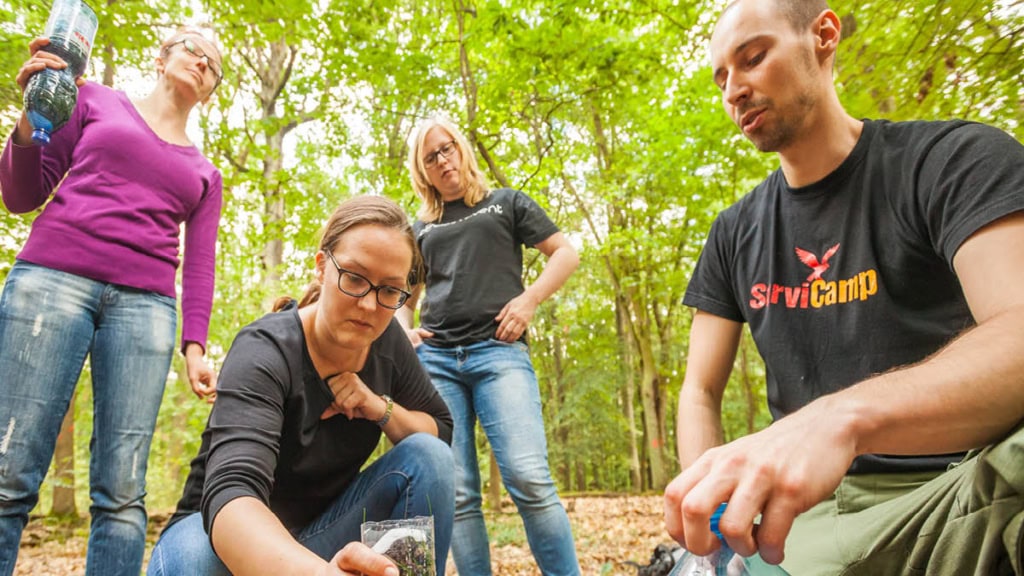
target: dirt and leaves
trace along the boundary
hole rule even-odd
[[[646,564],[657,544],[669,542],[662,520],[662,499],[660,495],[631,496],[615,495],[596,496],[569,496],[563,498],[572,524],[582,571],[584,575],[617,576],[636,576],[637,568],[628,562]],[[47,518],[33,518],[24,532],[19,559],[15,572],[15,576],[64,576],[84,574],[89,522],[82,520],[56,522]],[[487,512],[487,519],[492,548],[491,553],[496,576],[532,576],[540,574],[529,550],[520,519],[512,504],[506,500],[502,513]],[[169,516],[166,512],[151,514],[146,557]],[[457,575],[453,562],[449,559],[446,575]]]

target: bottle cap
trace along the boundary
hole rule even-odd
[[[33,132],[31,137],[34,143],[38,145],[48,145],[50,142],[50,136],[48,132],[40,128],[36,128]]]
[[[724,539],[720,531],[719,526],[720,519],[726,508],[727,504],[728,503],[724,502],[720,504],[712,515],[710,521],[710,529],[720,541],[724,542]]]

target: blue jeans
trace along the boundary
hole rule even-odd
[[[21,534],[38,497],[38,491],[53,456],[56,440],[87,355],[91,356],[94,408],[90,469],[91,525],[87,557],[87,575],[139,575],[143,558],[147,518],[144,503],[147,462],[153,432],[175,344],[176,310],[174,298],[104,283],[19,261],[10,270],[0,300],[0,523],[0,575],[10,575],[14,570]]]
[[[539,388],[526,345],[520,342],[510,343],[491,340],[464,346],[441,348],[425,344],[417,347],[418,356],[450,410],[454,419],[453,442],[456,476],[455,526],[452,541],[452,552],[460,576],[490,575],[491,571],[488,537],[481,509],[481,482],[475,442],[475,420],[479,420],[495,455],[503,481],[523,520],[530,547],[543,575],[576,575],[580,572],[570,525],[549,470]]]
[[[451,472],[453,465],[451,450],[444,442],[429,434],[419,433],[405,438],[357,476],[351,485],[314,521],[295,535],[297,541],[325,560],[330,560],[346,543],[361,540],[360,527],[363,522],[434,515],[436,565],[438,576],[443,576],[452,533],[454,494]],[[173,576],[194,574],[208,576],[230,575],[229,571],[213,551],[200,514],[195,512],[169,527],[162,535],[153,551],[147,572],[149,576]]]

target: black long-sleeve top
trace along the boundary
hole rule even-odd
[[[279,312],[271,313],[245,327],[235,338],[219,376],[217,398],[204,432],[199,454],[192,462],[185,489],[168,527],[188,514],[200,511],[208,534],[218,510],[235,498],[249,496],[262,500],[293,534],[317,517],[352,482],[377,445],[382,431],[374,422],[337,415],[324,421],[319,418],[334,399],[328,385],[317,373],[308,352],[299,315],[294,303]],[[435,390],[400,325],[394,319],[371,347],[364,367],[356,374],[374,392],[391,396],[396,403],[409,410],[426,412],[435,419],[441,440],[451,443],[452,419],[445,403]]]

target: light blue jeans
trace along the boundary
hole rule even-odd
[[[580,573],[571,528],[550,473],[539,390],[527,346],[521,342],[509,343],[491,340],[464,346],[441,348],[425,344],[417,347],[418,356],[447,405],[454,419],[453,442],[456,477],[456,501],[452,551],[460,576],[491,575],[488,535],[481,509],[481,481],[476,452],[475,423],[478,418],[497,460],[503,481],[523,520],[528,542],[541,571],[546,575],[575,575]]]
[[[174,348],[176,315],[174,298],[104,283],[19,261],[10,270],[0,300],[0,552],[0,576],[13,574],[21,535],[51,460],[59,430],[87,355],[91,356],[94,408],[90,469],[91,525],[87,557],[87,575],[138,575],[142,566],[147,518],[144,503],[147,462],[153,432]]]
[[[445,443],[432,435],[420,433],[407,437],[358,475],[351,485],[313,522],[296,535],[296,540],[325,560],[329,560],[347,543],[361,540],[360,530],[361,522],[434,515],[436,567],[438,576],[443,576],[452,533],[454,494],[451,472],[453,465],[451,449]],[[153,551],[147,572],[148,576],[178,576],[182,575],[225,576],[231,574],[213,551],[200,514],[194,513],[170,526],[162,535]]]

